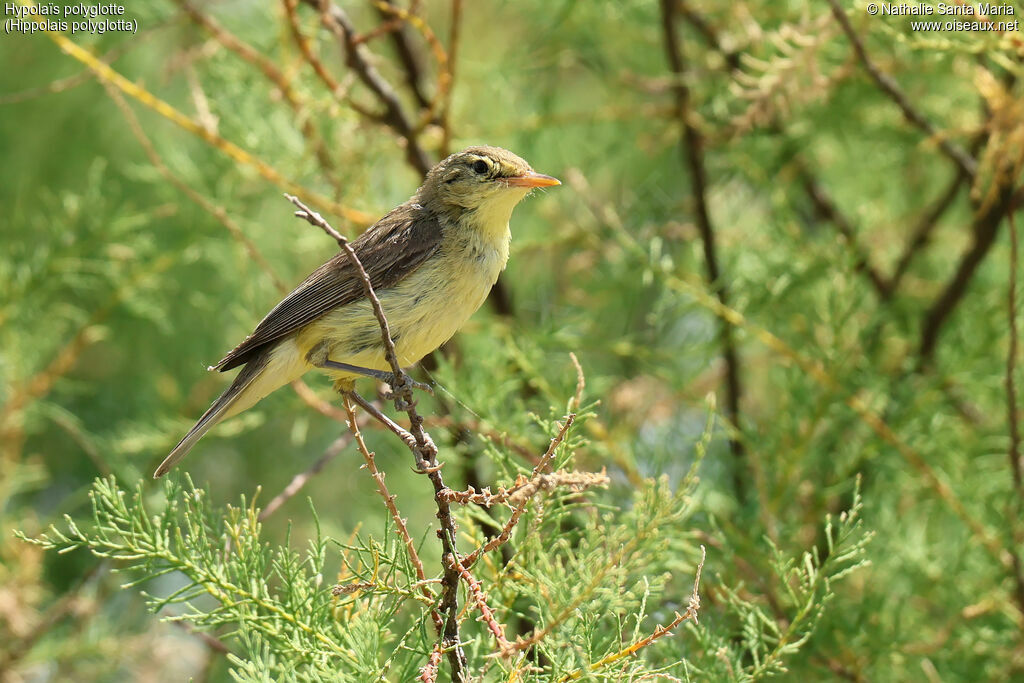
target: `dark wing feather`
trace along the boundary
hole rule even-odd
[[[333,309],[363,298],[366,294],[363,283],[347,254],[342,251],[317,269],[271,311],[248,337],[222,359],[214,368],[223,372],[250,361],[264,346],[281,338],[311,322]],[[441,242],[442,228],[436,216],[427,213],[421,206],[410,201],[389,213],[352,243],[352,247],[367,273],[375,291],[392,287],[423,264],[437,249]]]

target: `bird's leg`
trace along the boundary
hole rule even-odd
[[[392,372],[370,369],[324,358],[313,363],[316,367],[339,370],[377,379],[386,383],[394,389],[398,389],[407,382],[411,387],[422,390],[433,396],[433,389],[429,385],[415,381],[403,373],[403,377],[398,377]]]
[[[437,448],[429,436],[426,436],[426,443],[421,447],[412,434],[393,421],[355,391],[345,391],[344,393],[373,417],[398,436],[416,453],[420,455],[421,462],[416,463],[422,471],[436,458]]]

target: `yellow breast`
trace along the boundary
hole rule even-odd
[[[404,367],[414,364],[452,337],[483,303],[508,259],[510,236],[506,219],[500,230],[465,230],[458,234],[447,235],[439,250],[419,268],[392,288],[377,292],[389,324],[400,364]],[[368,300],[362,300],[331,312],[301,330],[296,337],[299,348],[310,349],[325,339],[330,346],[329,357],[333,360],[371,369],[391,370],[383,354],[379,326]],[[347,380],[354,376],[331,370],[328,374],[335,380]]]

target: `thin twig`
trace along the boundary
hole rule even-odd
[[[499,487],[497,492],[491,492],[489,487],[478,489],[471,487],[464,491],[456,491],[449,489],[444,492],[444,497],[450,501],[461,504],[475,504],[487,508],[502,504],[516,505],[535,496],[538,492],[564,488],[574,492],[580,492],[598,486],[607,486],[610,481],[605,470],[597,473],[566,470],[561,470],[548,474],[542,474],[530,480],[521,475],[513,486],[508,488]]]
[[[575,392],[572,400],[571,407],[572,411],[578,412],[580,408],[586,386],[586,381],[584,372],[581,364],[574,352],[569,352],[569,355],[577,374],[577,382]]]
[[[927,312],[923,321],[918,355],[922,366],[931,365],[941,329],[966,293],[969,284],[975,272],[984,260],[996,240],[999,225],[1012,203],[1013,194],[1012,185],[1006,183],[998,192],[996,200],[981,209],[972,222],[973,244],[963,256],[953,276]]]
[[[509,540],[512,532],[529,503],[530,498],[524,498],[515,508],[499,534],[463,558],[462,565],[470,569],[481,556],[501,546]],[[530,481],[538,479],[553,458],[558,447],[562,442],[576,418],[575,413],[569,413],[566,417],[557,434],[552,438],[546,451],[532,471]]]
[[[854,260],[853,267],[855,271],[864,273],[880,298],[884,296],[887,289],[887,281],[877,268],[872,264],[868,252],[860,242],[855,229],[843,213],[839,211],[834,201],[820,181],[813,176],[802,158],[797,157],[796,162],[802,185],[812,204],[819,219],[832,223],[842,236],[853,255]]]
[[[412,94],[417,106],[425,110],[430,109],[431,103],[423,87],[423,68],[418,55],[409,38],[406,28],[409,16],[415,16],[418,10],[418,2],[413,3],[404,15],[396,12],[399,8],[390,3],[375,2],[371,1],[381,18],[386,20],[380,27],[358,38],[357,43],[368,42],[378,32],[387,32],[403,69],[408,89]]]
[[[449,555],[447,560],[458,573],[466,584],[468,592],[481,614],[481,619],[495,638],[499,651],[503,653],[511,651],[511,645],[505,635],[505,629],[495,617],[493,612],[488,605],[480,584],[455,556]]]
[[[295,215],[320,228],[336,241],[338,245],[347,255],[360,276],[366,296],[370,300],[374,314],[382,331],[382,336],[384,343],[385,357],[391,366],[396,378],[402,378],[405,374],[398,361],[388,322],[383,311],[382,306],[375,292],[369,276],[362,265],[346,237],[337,231],[318,213],[312,210],[294,195],[285,194],[285,197],[299,209]]]
[[[193,21],[208,31],[218,43],[236,54],[244,61],[256,67],[275,85],[295,115],[298,128],[312,149],[324,176],[339,195],[343,188],[336,172],[336,166],[319,131],[314,123],[315,119],[306,112],[305,103],[276,63],[226,29],[212,17],[199,11],[187,0],[174,0]]]
[[[968,152],[958,145],[939,135],[934,125],[913,105],[894,79],[881,71],[868,55],[863,44],[850,23],[845,11],[837,0],[829,0],[833,14],[851,43],[857,57],[878,88],[884,92],[900,109],[906,119],[926,134],[929,139],[934,139],[942,152],[956,164],[958,168],[970,178],[974,177],[977,171],[977,163]]]
[[[1014,487],[1014,494],[1009,509],[1008,520],[1011,532],[1011,553],[1015,586],[1015,596],[1019,606],[1024,612],[1024,563],[1021,556],[1021,546],[1024,541],[1024,530],[1021,523],[1020,514],[1024,501],[1024,466],[1022,466],[1021,439],[1015,380],[1019,340],[1017,324],[1017,303],[1016,298],[1017,274],[1019,266],[1018,239],[1014,213],[1009,213],[1010,265],[1007,302],[1008,308],[1009,343],[1007,355],[1005,382],[1007,402],[1007,412],[1010,441],[1008,452]]]
[[[694,582],[687,609],[683,614],[676,613],[675,618],[668,624],[656,628],[654,632],[620,651],[609,655],[590,665],[590,671],[596,671],[627,657],[633,655],[638,651],[670,633],[677,627],[688,620],[697,623],[700,606],[699,587],[701,575],[706,557],[705,547],[701,545],[701,558],[696,568]],[[580,679],[584,673],[582,669],[577,669],[559,680],[563,682]]]
[[[435,683],[437,678],[438,670],[443,653],[440,643],[437,643],[432,649],[427,662],[420,670],[420,674],[417,680],[423,683]]]
[[[322,230],[334,239],[349,258],[361,278],[367,297],[370,301],[379,325],[386,358],[391,366],[397,385],[393,387],[396,408],[405,412],[409,415],[411,440],[405,440],[414,457],[418,470],[426,474],[434,487],[438,518],[441,528],[438,533],[442,543],[442,558],[450,555],[457,558],[456,527],[449,502],[442,496],[446,488],[436,458],[438,449],[423,428],[423,419],[416,410],[412,395],[412,383],[399,364],[388,322],[369,277],[347,239],[339,233],[322,217],[293,196],[285,195],[298,208],[296,215]],[[442,645],[447,652],[453,679],[460,683],[466,679],[467,659],[460,642],[458,615],[458,588],[460,577],[457,570],[443,561],[442,594],[439,611],[446,616]]]
[[[306,470],[295,475],[286,487],[267,504],[260,512],[257,520],[264,521],[276,512],[282,505],[293,497],[316,475],[320,473],[329,462],[342,453],[351,441],[351,434],[343,433],[334,440],[317,460]]]
[[[916,256],[930,241],[932,234],[940,219],[953,203],[963,185],[967,179],[964,173],[958,170],[946,189],[941,193],[934,203],[921,217],[911,232],[911,236],[888,281],[884,298],[889,299],[895,294],[912,261]]]
[[[239,164],[252,167],[266,180],[289,192],[303,195],[316,205],[329,210],[358,225],[369,225],[369,216],[363,212],[348,208],[329,198],[306,188],[289,179],[269,164],[232,142],[205,129],[201,124],[116,71],[60,32],[43,31],[64,53],[88,67],[101,82],[111,84],[148,108],[204,141]],[[38,15],[29,15],[33,21],[45,23]]]
[[[441,155],[446,156],[450,153],[451,139],[451,102],[455,84],[458,49],[460,42],[463,4],[461,0],[451,0],[451,13],[447,65],[449,72],[449,84],[442,103],[440,119],[440,125],[442,129],[442,140],[440,146]]]
[[[697,32],[703,38],[705,42],[721,55],[730,71],[740,70],[741,62],[741,53],[735,50],[725,49],[718,32],[705,17],[694,10],[683,0],[677,0],[677,7],[680,14]]]
[[[381,423],[386,428],[396,435],[411,448],[415,448],[417,444],[415,438],[411,433],[403,428],[384,413],[372,403],[364,398],[355,391],[344,393],[345,398],[350,398],[360,406],[366,412]],[[422,471],[423,467],[418,458],[417,463],[417,471]]]
[[[405,110],[397,93],[373,65],[368,46],[355,42],[357,32],[347,13],[336,4],[331,3],[321,12],[321,20],[327,28],[335,34],[344,52],[348,66],[384,107],[384,114],[379,118],[401,136],[409,163],[425,176],[432,166],[431,161],[417,139],[415,128]],[[319,8],[320,0],[304,0],[307,4]]]
[[[696,213],[696,223],[701,236],[708,281],[722,305],[728,306],[728,289],[719,267],[715,237],[707,201],[707,180],[703,152],[704,138],[691,120],[691,101],[689,89],[686,84],[686,64],[675,24],[676,0],[661,0],[661,14],[664,44],[669,65],[674,77],[673,89],[675,94],[676,116],[683,129],[682,150],[689,172]],[[725,367],[727,418],[737,431],[742,431],[740,412],[741,385],[739,360],[731,326],[724,322],[720,326],[719,333]],[[743,440],[729,436],[729,448],[735,460],[733,478],[737,497],[742,503],[746,497],[745,477],[740,465],[745,455]]]
[[[448,62],[448,55],[441,42],[427,23],[412,10],[407,10],[385,0],[370,0],[383,13],[393,15],[418,31],[429,46],[438,65],[438,83],[434,96],[427,102],[416,126],[417,133],[429,124],[438,121],[437,113],[447,99],[451,84],[451,73]],[[393,33],[392,38],[405,48],[406,56],[401,59],[409,58],[409,64],[418,71],[418,62],[403,28]]]
[[[415,571],[424,596],[432,601],[436,598],[427,587],[425,570],[413,540],[407,528],[406,521],[400,514],[395,503],[395,496],[389,493],[384,480],[384,474],[380,472],[376,465],[375,454],[368,449],[359,429],[357,417],[349,395],[345,395],[343,399],[348,418],[350,433],[356,442],[357,448],[364,459],[366,467],[377,485],[377,489],[394,521],[399,535],[405,544],[407,553]],[[431,610],[432,618],[439,635],[443,633],[444,625],[443,620],[437,610]]]

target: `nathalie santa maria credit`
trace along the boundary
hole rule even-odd
[[[940,2],[933,5],[925,4],[893,3],[878,3],[879,14],[885,16],[926,16],[930,15],[987,17],[996,16],[1011,16],[1015,14],[1014,7],[1010,5],[1004,5],[981,3],[973,5],[967,3],[961,4],[949,4]]]

